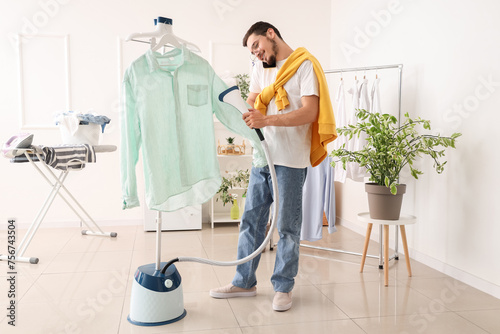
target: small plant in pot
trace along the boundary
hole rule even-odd
[[[226,153],[233,153],[234,151],[234,141],[235,137],[228,137],[226,138],[227,144],[226,149]]]
[[[249,179],[250,174],[248,169],[246,170],[238,170],[233,173],[229,178],[222,177],[222,182],[220,187],[217,193],[218,195],[215,201],[221,200],[224,206],[229,203],[232,203],[233,195],[229,191],[234,188],[238,188],[243,189],[243,197],[246,197],[246,192],[248,187]]]
[[[402,199],[402,195],[405,191],[407,185],[399,184],[399,177],[402,170],[405,166],[409,167],[411,175],[416,179],[423,173],[413,165],[417,158],[427,155],[434,159],[434,168],[437,173],[443,173],[445,162],[441,161],[445,154],[445,148],[455,148],[455,141],[461,134],[455,133],[448,137],[438,135],[424,134],[417,131],[417,127],[430,130],[430,121],[419,118],[411,119],[406,112],[402,125],[398,125],[397,118],[389,114],[371,113],[364,110],[358,110],[357,115],[358,120],[357,124],[337,129],[338,133],[351,139],[362,134],[366,139],[364,147],[357,151],[348,150],[345,143],[338,149],[332,151],[330,155],[333,159],[331,166],[341,162],[345,170],[348,162],[354,162],[365,168],[370,177],[371,184],[367,183],[365,188],[369,194],[369,205],[371,219],[382,219],[395,220],[399,219]],[[396,201],[378,211],[376,207],[380,204],[380,199]],[[373,191],[378,195],[374,203],[369,193]]]

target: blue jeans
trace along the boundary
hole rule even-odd
[[[293,289],[295,277],[298,271],[299,258],[300,236],[302,220],[302,190],[308,168],[292,168],[275,165],[279,195],[279,208],[277,226],[280,238],[278,244],[274,271],[271,280],[275,291],[287,293]],[[245,210],[241,219],[238,247],[238,259],[246,257],[258,248],[265,238],[266,225],[269,219],[270,208],[273,202],[273,194],[271,177],[268,166],[261,168],[252,167],[245,205]],[[236,274],[231,284],[242,288],[249,289],[257,284],[256,272],[260,259],[260,254],[250,261],[237,266]]]

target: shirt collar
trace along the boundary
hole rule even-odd
[[[276,61],[276,68],[279,70],[286,61],[289,58],[285,58],[285,59],[278,61]]]
[[[150,49],[145,54],[149,69],[150,73],[151,73],[159,69],[161,69],[157,59],[159,58],[171,56],[176,56],[180,54],[182,55],[184,62],[183,60],[183,64],[179,65],[181,66],[185,63],[190,59],[190,53],[184,45],[183,44],[182,48],[176,48],[164,54],[163,55],[157,52]]]

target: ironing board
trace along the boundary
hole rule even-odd
[[[52,187],[52,189],[34,220],[31,224],[26,234],[18,246],[15,255],[16,262],[22,262],[36,264],[40,261],[37,257],[27,257],[23,255],[32,240],[54,200],[58,194],[68,206],[73,210],[80,220],[89,230],[81,230],[82,235],[113,237],[117,236],[117,232],[104,232],[63,184],[67,177],[71,169],[61,171],[58,177],[54,172],[53,169],[43,162],[43,154],[40,147],[32,145],[28,148],[22,149],[15,149],[27,159],[23,161],[17,161],[13,158],[11,162],[15,163],[28,161]],[[101,153],[112,152],[118,149],[113,145],[98,145],[93,147],[95,153]],[[8,256],[0,254],[0,260],[4,261],[8,260]],[[43,168],[36,165],[39,160]],[[82,218],[82,212],[86,219]],[[61,188],[65,193],[61,193]],[[79,212],[75,207],[75,206],[81,211]],[[90,222],[92,226],[87,223]]]

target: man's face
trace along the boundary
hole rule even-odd
[[[276,56],[278,52],[278,46],[276,42],[272,39],[267,36],[253,34],[248,37],[247,44],[249,51],[256,56],[260,60],[264,62],[270,66],[276,66]]]

